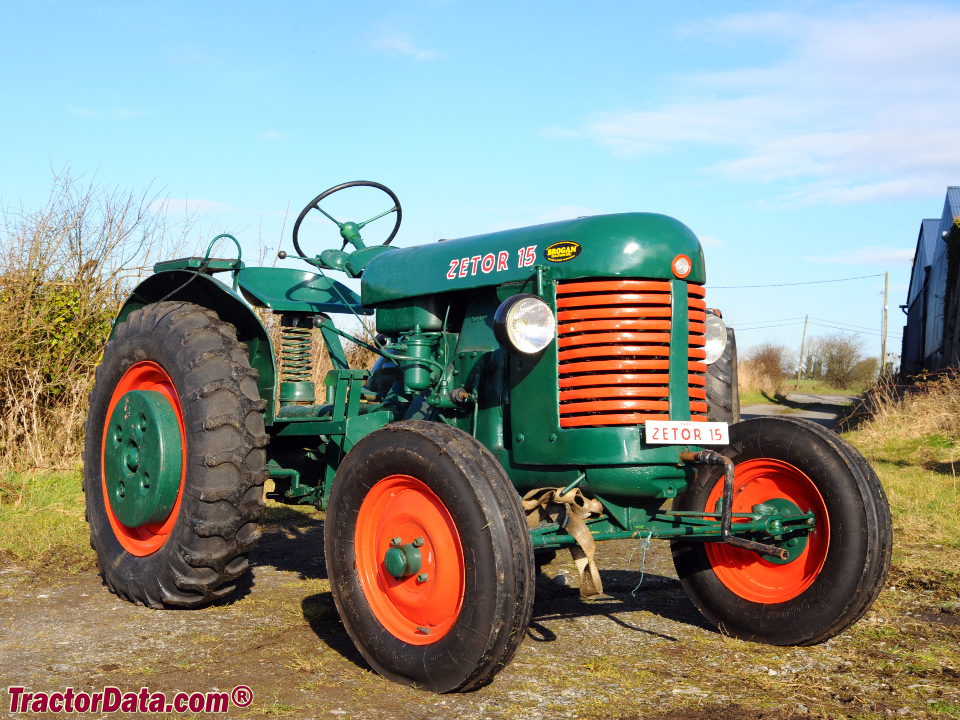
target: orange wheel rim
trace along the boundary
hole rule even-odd
[[[427,645],[444,637],[454,625],[462,605],[465,583],[463,549],[454,520],[440,498],[424,483],[408,475],[391,475],[373,486],[362,503],[358,514],[355,535],[356,566],[362,591],[379,622],[396,638],[413,645]],[[421,537],[425,542],[420,548],[422,566],[418,572],[398,580],[387,572],[384,559],[392,539],[400,537],[402,543],[410,543]]]
[[[816,527],[809,535],[806,547],[796,559],[786,564],[774,564],[755,553],[725,544],[712,542],[705,545],[707,556],[718,579],[730,590],[746,600],[764,604],[785,602],[799,595],[809,587],[820,573],[826,558],[830,541],[829,518],[825,503],[815,484],[801,471],[792,465],[772,459],[755,459],[736,465],[733,512],[752,512],[753,506],[775,498],[783,498],[795,504],[804,512],[813,511],[816,518]],[[718,482],[708,498],[705,509],[711,512],[722,495],[722,482]]]
[[[144,361],[131,366],[118,383],[111,397],[107,410],[101,449],[101,477],[103,501],[109,521],[117,539],[125,550],[136,556],[147,556],[163,546],[175,525],[181,502],[187,466],[185,428],[182,409],[177,392],[170,377],[162,367],[152,361]],[[135,390],[151,390],[159,392],[167,398],[176,413],[180,431],[183,450],[183,468],[177,500],[168,517],[161,522],[134,528],[127,527],[118,520],[109,502],[104,465],[107,423],[120,399],[128,392]]]

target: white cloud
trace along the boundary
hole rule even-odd
[[[728,244],[720,240],[711,236],[700,235],[698,238],[700,242],[703,247],[717,248],[724,247]]]
[[[99,118],[118,119],[122,119],[141,116],[142,113],[123,108],[95,109],[73,106],[67,106],[66,110],[71,114],[83,117]]]
[[[912,264],[914,252],[912,248],[893,248],[881,246],[870,246],[857,249],[841,251],[830,255],[804,257],[807,261],[836,264],[889,266],[894,265],[908,265]]]
[[[230,208],[227,204],[218,201],[192,198],[166,198],[156,201],[150,206],[153,210],[164,214],[190,216],[227,212]]]
[[[960,103],[956,91],[956,73],[960,63],[960,9],[944,6],[850,6],[814,17],[792,12],[739,15],[680,28],[696,42],[723,44],[767,43],[783,48],[781,59],[769,65],[687,74],[676,78],[672,97],[647,107],[595,114],[574,128],[547,128],[542,134],[553,139],[587,138],[623,158],[669,153],[688,148],[711,148],[725,157],[704,169],[728,180],[785,184],[790,190],[774,200],[778,204],[866,202],[940,193],[945,185],[956,181],[960,158]]]
[[[259,135],[260,139],[272,140],[276,140],[280,139],[283,135],[279,131],[273,130],[269,130]]]
[[[392,28],[382,26],[376,30],[370,44],[373,49],[387,52],[391,54],[408,57],[420,61],[427,61],[437,59],[440,55],[435,51],[426,49],[419,46],[414,42],[408,33]]]
[[[553,207],[541,209],[533,217],[534,221],[542,223],[573,219],[586,216],[590,216],[600,214],[600,212],[591,208],[580,206],[561,205]]]
[[[175,65],[207,65],[213,62],[213,58],[205,53],[194,50],[182,50],[170,54],[169,58],[171,63]]]

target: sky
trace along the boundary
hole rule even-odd
[[[697,233],[706,252],[708,305],[718,307],[736,331],[741,352],[766,340],[799,349],[805,316],[809,316],[808,338],[846,328],[859,332],[867,352],[879,356],[885,272],[890,282],[888,351],[899,352],[910,269],[922,218],[941,216],[947,186],[960,184],[960,96],[956,91],[960,52],[960,3],[710,2],[459,2],[455,0],[369,0],[365,2],[75,2],[6,0],[0,27],[0,205],[39,209],[46,200],[55,170],[135,191],[149,187],[166,199],[156,212],[192,217],[197,238],[233,231],[250,257],[261,247],[291,251],[290,231],[299,210],[324,189],[351,179],[376,180],[395,190],[404,209],[397,245],[406,246],[592,214],[644,211],[673,215]],[[389,208],[389,201],[360,192],[337,208],[364,218]],[[304,243],[315,251],[340,244],[334,227],[315,221],[305,226]],[[376,223],[363,232],[371,242],[390,229]],[[861,278],[809,285],[789,284]]]

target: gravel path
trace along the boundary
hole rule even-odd
[[[231,708],[230,717],[501,718],[625,717],[642,710],[643,716],[698,718],[723,717],[718,708],[770,706],[720,674],[724,665],[770,649],[724,638],[706,623],[686,597],[674,573],[668,545],[655,542],[645,556],[636,542],[602,543],[598,551],[607,598],[590,602],[581,600],[575,586],[576,570],[565,552],[539,576],[533,623],[514,661],[487,687],[469,694],[438,696],[395,685],[372,673],[347,638],[333,605],[322,557],[322,521],[298,514],[298,518],[270,527],[253,555],[253,572],[234,599],[197,611],[155,611],[130,604],[109,593],[93,571],[52,581],[14,567],[0,569],[0,687],[24,686],[28,692],[101,691],[109,685],[133,693],[144,687],[167,694],[226,691],[243,684],[254,690],[254,703],[247,709]],[[830,645],[790,652],[776,649],[758,676],[766,683],[768,666],[816,667],[840,663]],[[0,717],[24,717],[10,713],[10,695],[0,696]]]
[[[843,407],[853,404],[858,398],[857,396],[837,395],[818,395],[799,393],[788,393],[785,398],[790,402],[800,404],[810,405],[810,408],[797,408],[785,405],[767,404],[760,404],[748,405],[741,408],[741,419],[746,420],[762,416],[785,416],[802,418],[814,421],[832,430],[843,411]]]

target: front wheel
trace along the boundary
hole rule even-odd
[[[436,692],[467,691],[487,683],[510,660],[522,640],[531,616],[535,575],[532,545],[519,498],[507,475],[486,448],[463,431],[438,423],[406,420],[365,435],[352,449],[338,470],[331,492],[325,520],[325,552],[333,597],[345,627],[361,654],[377,672],[392,680]]]
[[[806,537],[789,539],[790,558],[784,563],[724,543],[672,541],[673,560],[685,591],[702,613],[724,633],[743,639],[778,645],[812,645],[828,639],[850,627],[869,609],[882,588],[891,563],[892,531],[889,507],[878,477],[860,453],[839,436],[810,421],[767,417],[745,421],[730,427],[730,445],[721,452],[735,464],[733,513],[754,512],[754,507],[762,504],[814,513],[817,527]],[[722,495],[722,468],[701,467],[693,486],[674,504],[677,510],[714,512]]]

